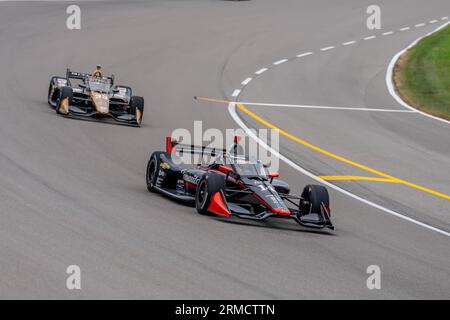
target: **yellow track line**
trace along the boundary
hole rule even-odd
[[[344,176],[340,175],[342,176],[318,176],[320,179],[328,181],[371,181],[378,182],[395,183],[399,183],[395,180],[387,179],[388,178],[375,177],[355,176]]]
[[[277,127],[271,123],[265,120],[246,108],[242,103],[236,103],[237,107],[243,112],[255,120],[259,122],[267,127],[271,129],[276,130],[282,135],[290,139],[315,151],[350,165],[366,171],[380,176],[391,182],[396,183],[402,184],[445,199],[450,200],[450,195],[445,194],[410,182],[394,177],[390,175],[369,167],[358,163],[348,159],[325,150],[312,144],[293,135]]]

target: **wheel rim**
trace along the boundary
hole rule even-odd
[[[206,203],[207,197],[208,195],[206,186],[206,182],[202,182],[198,188],[199,188],[198,193],[198,203],[200,204],[200,208],[204,208],[204,207]]]
[[[61,95],[58,95],[58,98],[56,100],[56,111],[59,112],[59,108],[61,99]]]
[[[156,172],[156,168],[155,161],[153,158],[152,160],[149,167],[149,174],[147,175],[148,177],[148,183],[152,188],[154,185],[154,180],[153,182]]]
[[[302,195],[302,199],[303,198],[300,202],[300,207],[306,211],[307,213],[311,213],[312,211],[311,193],[311,189],[307,189],[309,190],[306,192],[304,191]]]

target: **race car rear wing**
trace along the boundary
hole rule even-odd
[[[233,137],[233,142],[229,149],[225,149],[194,145],[192,144],[181,144],[175,139],[170,136],[166,137],[166,152],[170,153],[177,152],[181,154],[186,153],[205,155],[209,155],[214,157],[221,155],[227,155],[235,157],[242,157],[242,151],[240,148],[239,143],[241,139],[241,136],[237,135]]]
[[[76,72],[72,71],[68,68],[66,71],[66,78],[69,79],[76,79],[83,80],[87,78],[92,76],[91,74],[85,73]],[[115,77],[116,76],[112,75],[108,77],[99,77],[103,80],[108,81],[111,83],[112,86],[114,83]]]
[[[180,143],[176,140],[169,136],[166,139],[166,152],[171,153],[177,152],[181,154],[186,153],[206,155],[209,155],[214,157],[220,155],[226,154],[228,151],[225,149],[215,148],[203,146],[199,146],[191,144],[184,144]]]

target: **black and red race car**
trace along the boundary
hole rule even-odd
[[[269,173],[265,166],[259,161],[238,153],[239,137],[235,137],[233,146],[228,150],[177,143],[173,138],[166,137],[166,151],[159,151],[153,152],[148,162],[146,176],[147,189],[151,192],[158,192],[175,199],[194,204],[198,213],[230,217],[235,216],[239,218],[262,221],[271,218],[289,218],[294,220],[302,226],[314,228],[327,228],[335,230],[330,218],[330,204],[328,191],[325,187],[318,185],[307,185],[300,196],[291,195],[289,184],[278,179],[278,173]],[[187,154],[208,155],[212,160],[208,164],[187,165],[181,161],[181,155]]]

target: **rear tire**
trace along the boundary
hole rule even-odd
[[[160,154],[161,156],[162,152],[153,152],[148,162],[146,174],[146,178],[147,188],[149,192],[156,192],[155,186],[158,174],[159,166],[160,168],[161,163]]]
[[[214,173],[209,172],[200,181],[197,187],[195,202],[196,208],[198,213],[204,215],[210,215],[214,216],[216,214],[209,213],[208,208],[211,202],[212,196],[217,192],[219,192],[225,189],[225,178],[221,175]]]
[[[144,111],[144,98],[137,96],[132,96],[130,102],[130,114],[134,115],[136,118],[137,123],[139,126],[141,125]]]
[[[321,204],[323,203],[327,209],[330,207],[330,203],[328,191],[325,187],[318,185],[307,185],[304,189],[301,197],[305,200],[301,200],[300,205],[301,209],[308,213],[321,213]]]
[[[61,87],[58,92],[58,96],[56,102],[56,107],[55,109],[57,114],[67,114],[69,110],[67,108],[67,113],[65,112],[61,112],[62,104],[66,98],[67,100],[68,98],[68,106],[70,106],[72,99],[73,95],[73,91],[71,87]]]

